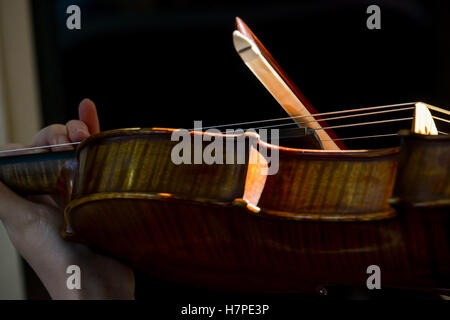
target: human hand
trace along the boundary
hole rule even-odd
[[[12,243],[37,274],[49,292],[53,299],[133,299],[135,284],[133,271],[129,267],[114,259],[100,254],[81,244],[66,241],[60,236],[63,225],[63,209],[58,198],[50,195],[22,198],[0,182],[0,219],[4,224]],[[36,134],[30,146],[53,145],[80,141],[100,131],[99,123],[96,108],[92,101],[85,99],[79,105],[79,120],[71,120],[66,125],[56,124],[46,127]],[[68,276],[66,270],[69,265],[78,265],[81,270],[81,289],[69,290],[66,284]],[[73,148],[69,145],[66,149]]]

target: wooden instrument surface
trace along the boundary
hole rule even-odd
[[[448,234],[450,223],[448,212],[443,209],[420,209],[399,211],[398,216],[392,219],[366,222],[352,222],[298,221],[275,217],[263,210],[258,214],[248,210],[245,203],[236,203],[229,205],[214,205],[206,203],[188,202],[170,197],[141,198],[137,195],[122,198],[89,198],[67,211],[73,229],[89,244],[102,251],[122,259],[137,269],[167,280],[199,287],[236,292],[298,292],[313,293],[318,286],[336,285],[363,286],[367,277],[366,268],[374,264],[381,267],[384,287],[400,287],[413,289],[446,288],[450,285],[450,264]]]
[[[124,261],[137,269],[167,280],[218,290],[245,292],[313,292],[318,285],[364,285],[367,266],[377,264],[383,271],[383,286],[399,288],[449,288],[450,272],[449,240],[448,188],[435,189],[438,193],[428,190],[429,201],[435,202],[436,197],[446,200],[421,208],[391,208],[387,201],[392,197],[397,168],[415,168],[404,163],[398,149],[335,151],[296,149],[270,145],[253,137],[246,137],[250,142],[268,148],[279,148],[280,166],[278,174],[264,177],[258,167],[251,167],[249,163],[230,165],[174,165],[170,160],[171,148],[175,142],[170,140],[171,129],[151,130],[120,130],[101,133],[86,140],[77,150],[77,159],[70,159],[70,153],[49,153],[50,162],[44,161],[45,154],[3,159],[0,169],[0,179],[18,191],[63,193],[68,200],[63,235],[69,240],[81,242]],[[415,159],[415,154],[425,154],[424,147],[434,158],[434,169],[449,172],[449,145],[446,137],[413,135],[412,141],[420,140],[408,147],[409,159]],[[421,177],[424,186],[439,183],[449,186],[441,174]],[[408,187],[410,193],[417,193],[422,185],[406,181],[403,190]]]
[[[142,168],[140,158],[126,158],[127,166],[116,160],[106,165],[104,160],[112,157],[99,151],[102,145],[115,144],[113,154],[121,154],[121,149],[140,148],[135,140],[117,139],[117,132],[86,141],[78,151],[80,167],[89,164],[83,171],[86,178],[80,178],[65,213],[67,226],[65,236],[72,240],[84,242],[102,251],[124,260],[135,268],[167,280],[219,290],[246,292],[313,292],[319,285],[361,285],[367,277],[366,268],[376,263],[383,271],[383,284],[387,287],[427,288],[449,287],[450,261],[448,242],[449,215],[443,208],[405,209],[399,208],[395,212],[386,201],[392,194],[398,159],[398,149],[345,152],[280,148],[280,173],[264,180],[245,177],[245,167],[237,171],[222,165],[215,168],[199,165],[179,181],[170,171],[183,169],[167,164],[170,153],[163,139],[159,148],[142,148],[146,158],[153,159]],[[143,189],[130,182],[130,174],[133,170],[145,185]],[[245,198],[246,189],[252,189],[253,198]],[[105,172],[117,172],[112,178]],[[165,135],[159,130],[158,140]]]

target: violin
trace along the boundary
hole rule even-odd
[[[331,149],[322,149],[335,135],[313,135],[318,141],[319,149],[292,148],[268,143],[255,134],[232,135],[191,130],[187,133],[194,139],[199,137],[205,150],[209,141],[219,138],[234,142],[240,139],[245,142],[245,160],[239,163],[234,152],[232,164],[174,164],[171,153],[178,142],[171,139],[178,129],[154,128],[149,129],[125,129],[102,132],[86,139],[73,151],[54,152],[0,157],[0,180],[17,192],[24,194],[41,193],[62,195],[65,199],[63,236],[68,240],[84,243],[104,253],[124,261],[135,269],[173,282],[236,292],[298,292],[315,293],[318,289],[336,285],[365,286],[368,266],[377,265],[382,271],[383,287],[431,290],[447,293],[450,286],[450,262],[448,234],[450,218],[446,210],[450,202],[449,170],[450,140],[449,135],[425,135],[407,131],[400,133],[401,147],[372,150],[341,150],[336,142]],[[292,115],[300,125],[306,122],[311,130],[304,130],[304,134],[322,132],[323,121],[316,120],[301,96],[293,94],[305,108],[299,116]],[[268,163],[265,155],[278,153],[278,172],[272,175],[267,175]],[[229,154],[225,147],[223,154],[224,159]]]

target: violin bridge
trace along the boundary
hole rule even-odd
[[[438,135],[438,131],[432,116],[430,112],[427,104],[420,102],[415,104],[414,118],[412,126],[412,131],[417,134],[428,135]]]

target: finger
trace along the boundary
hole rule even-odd
[[[90,136],[89,130],[87,126],[83,121],[79,120],[70,120],[66,125],[68,133],[68,137],[71,142],[78,142],[83,140]]]
[[[65,125],[59,124],[54,124],[40,130],[34,137],[31,143],[32,146],[41,146],[57,144],[64,143],[68,143],[67,130]]]
[[[66,126],[59,124],[55,124],[44,128],[36,134],[31,143],[31,147],[43,146],[50,145],[56,145],[70,143],[68,136],[68,132]],[[52,151],[70,150],[74,148],[71,146],[65,146],[67,147],[52,148]]]
[[[100,127],[96,108],[95,104],[89,99],[85,99],[83,100],[82,100],[79,106],[79,119],[84,122],[87,126],[90,134],[95,134],[100,132]]]

